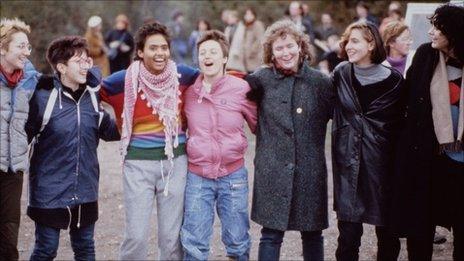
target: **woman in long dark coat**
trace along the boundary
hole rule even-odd
[[[333,90],[329,79],[320,72],[312,69],[308,65],[309,54],[308,39],[291,21],[278,21],[267,29],[264,39],[264,61],[267,66],[258,70],[247,78],[253,90],[250,97],[258,101],[258,116],[254,186],[251,219],[262,226],[258,260],[278,260],[282,241],[285,231],[296,230],[301,232],[303,243],[303,255],[305,260],[323,260],[323,245],[322,230],[328,227],[327,204],[327,173],[324,152],[324,145],[327,123],[332,114],[332,106]]]
[[[390,180],[393,164],[393,150],[398,134],[403,112],[403,107],[401,101],[403,91],[403,80],[401,74],[395,70],[380,64],[385,60],[386,54],[377,28],[369,22],[357,22],[350,25],[343,34],[341,43],[342,55],[349,60],[338,65],[333,74],[333,83],[337,93],[333,120],[332,137],[332,149],[334,189],[334,208],[337,213],[339,234],[336,255],[337,260],[357,260],[364,223],[375,225],[378,242],[378,260],[395,260],[399,254],[400,246],[398,238],[392,236],[386,228],[389,201],[391,197],[390,186]]]
[[[408,254],[410,260],[431,260],[433,252],[433,238],[436,225],[452,228],[454,237],[454,251],[453,256],[455,260],[464,260],[464,156],[463,145],[464,117],[464,86],[463,82],[464,46],[464,8],[451,5],[443,5],[437,9],[431,19],[432,28],[428,32],[433,42],[420,46],[417,50],[406,76],[407,96],[407,106],[405,126],[400,136],[395,171],[394,197],[392,208],[392,226],[399,235],[408,237]]]

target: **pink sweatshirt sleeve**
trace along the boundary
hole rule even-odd
[[[246,84],[246,88],[245,95],[243,95],[242,109],[242,113],[252,133],[255,133],[256,129],[257,121],[257,106],[255,102],[251,101],[246,98],[246,93],[248,93],[251,89],[247,82]]]

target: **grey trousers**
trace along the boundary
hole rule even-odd
[[[125,230],[124,239],[121,245],[119,260],[143,260],[147,259],[149,235],[150,231],[150,219],[156,198],[158,226],[158,260],[181,260],[183,256],[182,247],[180,241],[180,231],[182,223],[187,169],[187,156],[183,155],[174,159],[174,169],[169,181],[168,196],[164,194],[166,186],[168,172],[171,164],[166,160],[161,161],[143,160],[128,160],[124,161],[123,178],[124,199],[125,207]],[[161,170],[163,168],[164,178]]]

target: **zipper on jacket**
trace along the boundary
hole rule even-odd
[[[80,158],[81,132],[81,123],[80,106],[80,102],[82,98],[85,94],[87,92],[87,88],[86,88],[80,97],[76,104],[77,108],[78,125],[77,136],[77,154],[76,173],[75,192],[74,198],[76,199],[74,200],[78,200],[77,192],[77,188],[79,173]]]
[[[77,160],[75,172],[75,176],[74,191],[73,200],[78,200],[78,197],[76,193],[79,173],[80,155],[80,126],[81,122],[80,111],[80,101],[87,91],[87,87],[79,98],[77,102],[76,101],[70,94],[66,95],[69,98],[74,101],[77,108],[77,118],[78,122],[77,135]]]

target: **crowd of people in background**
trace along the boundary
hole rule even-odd
[[[444,241],[434,232],[437,225],[453,231],[453,260],[464,260],[464,80],[464,7],[451,4],[440,5],[430,17],[429,43],[422,44],[411,60],[412,29],[404,23],[400,2],[392,1],[387,16],[381,20],[369,12],[369,4],[357,2],[354,21],[346,28],[338,28],[329,12],[321,12],[319,26],[315,27],[308,5],[293,1],[282,18],[266,27],[253,8],[246,8],[243,13],[228,9],[222,11],[223,31],[214,29],[207,19],[199,18],[190,36],[186,30],[184,13],[176,11],[165,25],[153,19],[148,20],[132,35],[128,16],[121,14],[115,18],[114,28],[104,33],[101,16],[90,16],[84,36],[63,36],[51,41],[44,55],[53,71],[51,75],[39,73],[28,59],[33,49],[28,40],[31,29],[23,20],[1,18],[0,235],[0,258],[18,260],[17,249],[23,176],[28,172],[29,196],[27,214],[35,223],[35,241],[30,260],[51,260],[56,258],[61,230],[68,229],[75,260],[95,260],[94,232],[98,214],[99,163],[96,151],[100,139],[111,141],[120,140],[122,158],[125,220],[124,235],[119,252],[120,260],[142,260],[147,259],[151,212],[156,205],[158,224],[158,260],[208,260],[215,213],[221,220],[221,234],[227,256],[234,260],[249,260],[251,245],[248,200],[248,172],[243,161],[248,144],[244,129],[246,123],[256,139],[251,220],[262,226],[257,260],[279,260],[285,231],[301,231],[304,260],[324,260],[324,239],[321,232],[328,227],[328,191],[325,146],[327,124],[331,120],[334,209],[337,215],[338,239],[335,255],[337,260],[358,260],[364,223],[375,226],[378,260],[397,260],[401,246],[398,238],[407,238],[408,260],[431,260],[434,242]],[[103,109],[102,102],[113,108],[115,119]]]
[[[246,8],[241,14],[236,10],[228,9],[222,10],[221,19],[224,25],[223,31],[230,44],[230,58],[226,69],[249,74],[254,71],[261,65],[262,57],[260,46],[266,26],[259,18],[254,8]],[[115,18],[114,27],[103,36],[102,27],[102,19],[98,16],[93,16],[89,18],[85,35],[91,49],[90,55],[101,69],[103,77],[128,67],[134,50],[134,40],[130,30],[128,16],[121,14]],[[310,51],[313,58],[310,65],[320,68],[324,73],[329,74],[341,60],[336,58],[340,52],[338,47],[342,31],[334,22],[332,15],[326,12],[320,13],[320,21],[315,21],[316,17],[311,17],[308,4],[292,1],[282,18],[287,18],[294,22],[298,28],[307,34],[310,40]],[[199,18],[193,31],[189,34],[186,29],[184,12],[174,11],[170,21],[166,23],[171,34],[173,59],[176,63],[182,63],[197,67],[198,63],[196,43],[203,32],[213,29],[209,20],[204,18]],[[369,12],[369,5],[363,1],[359,1],[356,6],[353,21],[368,21],[377,25],[382,36],[388,23],[393,21],[404,22],[400,1],[392,1],[388,8],[388,16],[381,20]],[[157,21],[151,17],[146,21]]]

